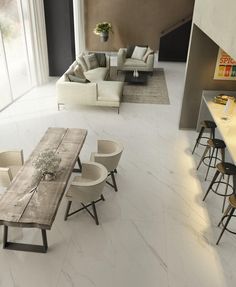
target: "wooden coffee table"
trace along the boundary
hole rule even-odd
[[[139,71],[138,74],[139,76],[138,77],[134,77],[133,75],[133,71],[126,71],[125,74],[125,79],[124,81],[131,84],[140,84],[144,85],[147,84],[148,74],[149,73],[145,72]]]

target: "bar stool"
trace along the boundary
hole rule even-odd
[[[233,231],[228,228],[227,227],[232,217],[236,217],[236,215],[234,215],[234,212],[236,208],[236,195],[234,194],[232,194],[229,198],[229,205],[220,221],[218,225],[218,228],[222,223],[223,227],[223,228],[218,239],[216,243],[216,245],[218,245],[222,236],[225,231],[226,230],[233,234],[236,234],[236,232]],[[227,219],[225,223],[224,225],[223,222],[226,217]]]
[[[222,209],[222,212],[224,212],[224,210],[226,198],[234,193],[234,187],[229,183],[231,175],[232,177],[233,175],[233,182],[235,181],[236,177],[236,166],[230,163],[222,162],[223,163],[219,163],[216,165],[216,169],[217,169],[213,178],[209,186],[203,199],[203,201],[205,200],[207,196],[211,189],[216,195],[223,196],[224,198]],[[219,192],[218,189],[220,184],[224,184],[225,186],[225,192],[223,193]],[[226,174],[227,177],[226,181],[222,181],[222,180]],[[229,186],[232,190],[232,191],[228,193],[228,190]],[[216,188],[214,190],[213,187],[215,185],[217,184]],[[220,178],[217,182],[217,179],[220,174]]]
[[[202,122],[201,121],[200,128],[201,126],[200,131],[196,140],[192,153],[193,154],[195,150],[198,145],[206,146],[207,145],[200,142],[202,138],[209,139],[214,139],[215,137],[215,130],[217,126],[216,126],[215,122],[207,120],[206,120]],[[210,137],[203,136],[203,134],[205,131],[205,129],[210,129]]]
[[[225,150],[226,146],[223,140],[217,139],[213,138],[215,139],[210,139],[207,141],[207,145],[203,154],[198,165],[197,169],[197,171],[202,163],[202,162],[208,167],[207,170],[205,178],[206,181],[209,171],[210,168],[215,168],[217,163],[217,160],[220,161],[224,162],[225,160]],[[220,149],[221,155],[221,161],[218,157],[218,153]],[[206,159],[209,159],[209,163],[205,162]],[[214,160],[214,164],[212,166],[212,160]],[[210,154],[207,156],[208,151],[210,151]]]

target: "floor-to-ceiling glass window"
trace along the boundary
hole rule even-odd
[[[0,110],[30,89],[31,85],[30,69],[28,51],[28,46],[27,41],[30,41],[26,37],[26,27],[25,27],[27,15],[23,12],[22,5],[23,0],[1,0],[0,3],[0,74],[1,78],[0,89]]]
[[[8,74],[8,72],[6,64],[6,60],[5,55],[3,42],[2,35],[0,32],[0,110],[9,104],[12,100],[12,96],[9,79]]]

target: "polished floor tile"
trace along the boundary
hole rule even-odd
[[[106,138],[118,140],[125,146],[118,170],[117,179],[119,190],[116,194],[109,186],[105,186],[104,195],[107,201],[98,203],[98,214],[101,224],[97,227],[85,211],[70,217],[66,223],[63,219],[66,203],[63,199],[52,229],[48,234],[49,249],[47,254],[38,254],[10,251],[0,249],[0,287],[70,287],[74,286],[93,287],[127,286],[132,287],[154,286],[167,287],[218,287],[235,286],[236,276],[234,271],[236,262],[236,237],[226,232],[219,246],[214,245],[221,229],[216,226],[221,216],[221,199],[212,194],[202,203],[202,198],[209,183],[204,181],[205,166],[196,171],[196,167],[202,151],[200,147],[192,157],[191,151],[196,135],[194,131],[178,130],[178,124],[182,100],[185,64],[175,63],[159,63],[164,66],[171,105],[122,104],[119,116],[115,109],[98,107],[79,107],[57,111],[55,92],[55,78],[48,84],[33,90],[0,114],[0,149],[11,149],[22,148],[26,159],[49,126],[87,128],[88,135],[81,154],[82,161],[89,160],[90,152],[95,150],[97,138]],[[39,243],[41,239],[39,230],[33,229],[25,229],[11,228],[10,235],[12,240]],[[0,230],[0,243],[3,235]]]

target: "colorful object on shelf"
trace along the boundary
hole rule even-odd
[[[220,48],[219,49],[218,54],[215,71],[214,78],[214,79],[219,80],[236,80],[236,61],[232,58],[224,51]]]
[[[213,100],[214,102],[219,104],[226,105],[226,104],[228,100],[229,99],[233,99],[231,100],[235,101],[235,97],[233,96],[222,94],[218,94],[220,95],[215,96]]]

